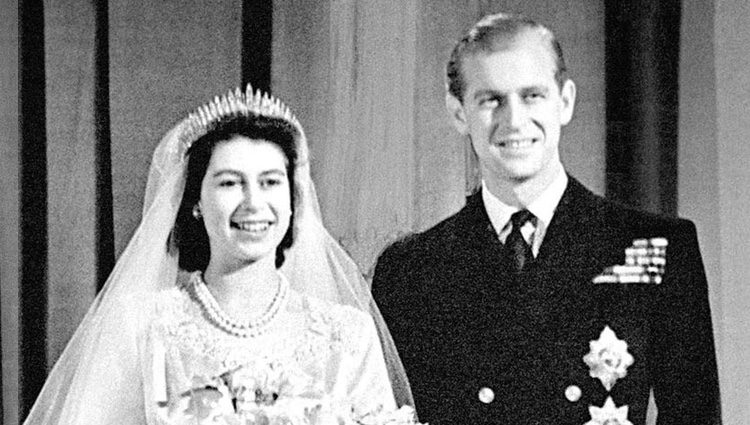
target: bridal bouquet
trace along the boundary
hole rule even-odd
[[[418,425],[413,409],[406,405],[395,411],[386,411],[382,409],[358,415],[353,409],[319,400],[315,401],[302,399],[278,400],[272,404],[256,404],[252,406],[246,403],[240,410],[229,396],[219,389],[206,388],[191,391],[186,408],[176,414],[171,415],[167,423],[171,425],[203,424],[238,425]]]
[[[404,406],[397,410],[390,410],[379,407],[367,412],[358,412],[347,402],[305,395],[306,379],[281,368],[272,368],[261,373],[262,379],[258,379],[257,369],[255,374],[244,368],[231,371],[216,378],[206,379],[196,378],[192,389],[183,393],[178,405],[172,408],[163,422],[170,425],[204,424],[235,425],[420,425],[416,420],[414,410],[408,406]]]

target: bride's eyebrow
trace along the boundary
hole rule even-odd
[[[242,173],[236,170],[230,169],[220,169],[216,171],[210,176],[215,177],[219,177],[225,174],[230,174],[238,177],[242,177],[243,175]]]
[[[220,177],[225,174],[228,174],[239,177],[244,177],[244,173],[233,169],[220,169],[211,174],[212,177]],[[257,174],[260,176],[275,175],[281,175],[285,176],[287,173],[285,169],[274,168],[272,169],[265,170]]]
[[[260,173],[261,176],[274,175],[279,175],[284,176],[287,174],[286,171],[287,170],[274,168],[275,169],[272,169],[266,170]]]

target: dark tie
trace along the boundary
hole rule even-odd
[[[508,250],[508,261],[511,268],[518,272],[522,271],[526,265],[533,260],[533,254],[530,246],[524,238],[520,230],[528,220],[534,223],[536,218],[530,211],[523,209],[511,215],[510,219],[512,226],[511,233],[506,237],[505,245]]]

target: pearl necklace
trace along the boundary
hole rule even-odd
[[[245,338],[258,336],[264,332],[267,328],[268,323],[277,315],[285,301],[289,288],[289,283],[283,275],[279,273],[279,283],[277,291],[268,308],[259,318],[242,323],[232,318],[224,311],[210,292],[203,278],[201,272],[196,272],[191,275],[190,279],[192,292],[196,300],[210,320],[221,329],[233,335]]]

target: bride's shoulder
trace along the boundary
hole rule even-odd
[[[361,309],[351,306],[337,303],[302,294],[295,293],[291,300],[292,308],[305,316],[306,320],[312,329],[329,332],[335,339],[342,338],[352,338],[363,333],[362,331],[372,328],[374,325],[373,320],[369,313]]]
[[[152,299],[148,300],[156,317],[167,318],[173,319],[189,313],[193,308],[194,303],[191,297],[189,276],[178,277],[176,283],[165,287],[156,292]]]
[[[329,321],[344,322],[354,322],[360,324],[364,322],[368,322],[372,320],[370,314],[356,307],[297,293],[294,302],[300,310],[307,312],[311,316]]]

